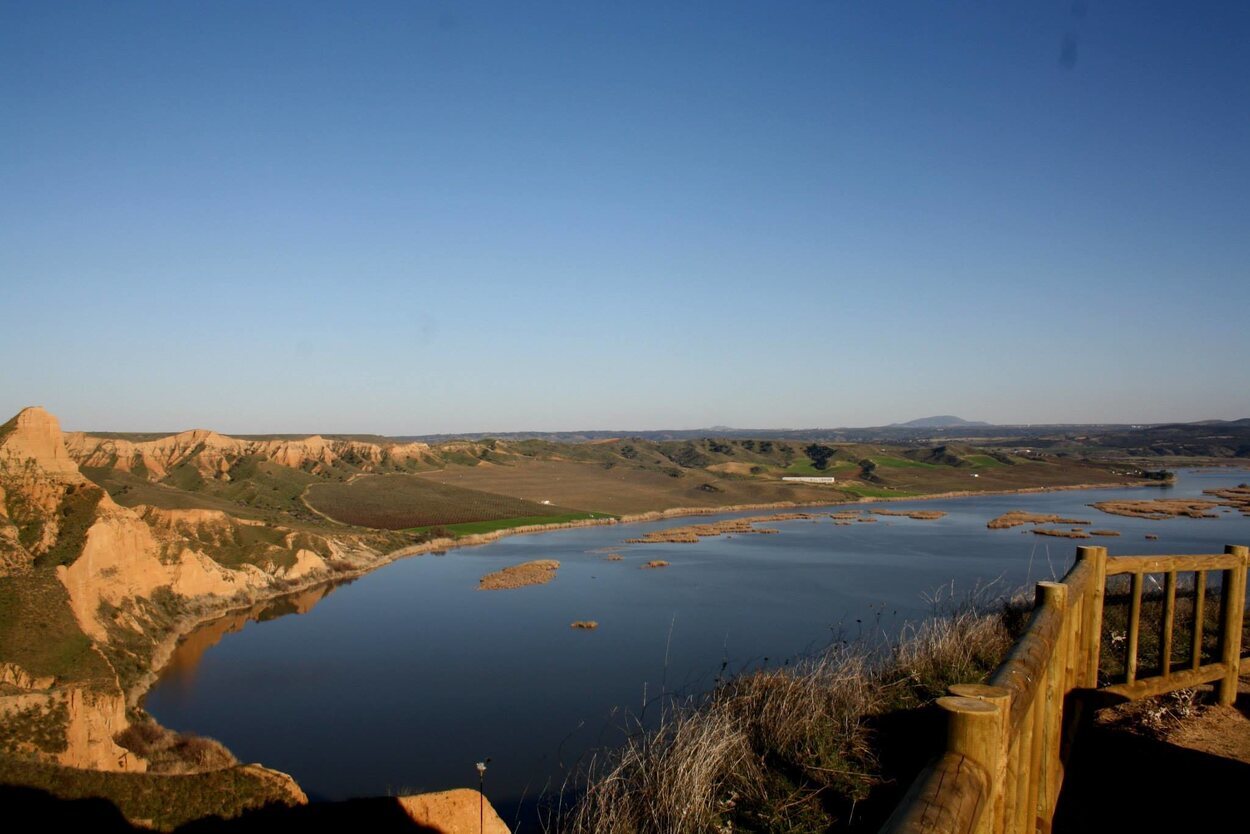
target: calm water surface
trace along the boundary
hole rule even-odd
[[[828,519],[769,523],[780,535],[739,535],[686,544],[624,545],[622,541],[646,531],[736,515],[568,530],[508,538],[486,546],[401,560],[349,584],[311,592],[206,626],[189,636],[146,700],[146,706],[165,726],[219,738],[244,761],[258,761],[292,774],[314,799],[444,789],[475,784],[474,762],[491,756],[486,793],[503,808],[556,784],[587,750],[617,741],[619,727],[663,692],[700,693],[724,667],[733,672],[814,652],[835,639],[895,635],[903,620],[926,617],[939,587],[963,593],[991,582],[1003,590],[1063,575],[1078,542],[986,528],[987,520],[1012,508],[1077,516],[1124,535],[1087,542],[1107,545],[1113,554],[1219,552],[1226,543],[1250,543],[1250,518],[1224,511],[1218,519],[1147,521],[1104,515],[1086,505],[1114,498],[1182,497],[1250,480],[1250,471],[1226,470],[1184,471],[1173,488],[1062,492],[899,503],[888,508],[941,509],[949,514],[936,522],[882,517],[877,523],[836,526]],[[485,573],[537,557],[560,560],[558,576],[546,586],[479,593],[476,582]],[[572,630],[569,623],[588,618],[601,623],[596,631]],[[667,559],[668,569],[640,570],[649,559]],[[604,561],[607,551],[622,553],[623,561]]]

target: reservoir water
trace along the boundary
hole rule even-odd
[[[314,799],[435,790],[476,785],[474,762],[490,758],[486,794],[503,810],[558,784],[586,752],[615,742],[628,716],[653,715],[662,694],[705,692],[720,673],[783,663],[838,640],[896,636],[903,621],[927,617],[934,594],[963,594],[987,585],[1004,592],[1029,582],[1063,575],[1078,544],[1103,544],[1114,554],[1220,552],[1225,544],[1250,544],[1250,517],[1219,510],[1219,518],[1151,521],[1106,515],[1087,505],[1101,500],[1201,496],[1202,490],[1250,481],[1247,470],[1185,470],[1171,488],[1091,490],[892,503],[880,508],[942,510],[949,514],[933,522],[881,516],[877,522],[836,526],[825,508],[804,509],[816,519],[767,523],[780,534],[706,538],[696,544],[622,544],[646,531],[760,512],[568,530],[506,538],[489,545],[401,560],[348,584],[308,592],[206,625],[186,638],[144,704],[165,726],[219,738],[240,758],[290,772]],[[1080,542],[1034,535],[1022,529],[987,530],[986,521],[1012,508],[1074,516],[1123,535]],[[538,558],[558,559],[562,566],[550,584],[504,591],[477,591],[480,576],[506,566]],[[574,620],[599,621],[593,632],[569,628]],[[652,558],[670,562],[664,569],[641,569]]]

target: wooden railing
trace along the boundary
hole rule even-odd
[[[1037,583],[1034,609],[1022,635],[986,684],[954,686],[938,703],[948,719],[946,750],[920,774],[883,829],[883,834],[1049,832],[1076,729],[1093,696],[1113,700],[1135,700],[1213,682],[1221,705],[1234,702],[1240,669],[1250,670],[1250,661],[1240,657],[1250,547],[1228,546],[1224,554],[1210,555],[1108,557],[1106,547],[1078,547],[1076,563],[1060,582]],[[1107,577],[1130,576],[1127,625],[1124,635],[1123,680],[1099,687]],[[1139,660],[1145,577],[1163,573],[1158,674],[1142,678]],[[1178,574],[1194,573],[1190,639],[1182,669],[1175,663]],[[1208,573],[1221,570],[1216,660],[1203,663]]]

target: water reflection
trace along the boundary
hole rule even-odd
[[[181,639],[160,675],[160,685],[175,691],[188,691],[194,684],[203,655],[227,635],[240,631],[250,622],[264,622],[291,614],[305,614],[334,590],[352,582],[348,580],[314,587],[275,599],[258,603],[250,608],[236,611],[201,625]]]

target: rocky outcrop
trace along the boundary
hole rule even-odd
[[[67,501],[77,505],[86,497],[96,500],[107,496],[83,477],[65,450],[58,420],[41,408],[31,406],[0,427],[0,573],[28,567],[35,558],[51,549],[59,539],[67,515],[64,511]]]
[[[490,804],[478,791],[469,789],[459,789],[441,792],[397,797],[398,804],[416,825],[441,834],[509,834],[509,829]]]
[[[39,690],[48,689],[54,685],[56,679],[52,676],[41,676],[33,675],[21,666],[12,662],[0,662],[0,684],[6,684],[17,689],[30,690]]]
[[[0,722],[20,720],[28,726],[33,722],[49,725],[41,745],[26,741],[9,739],[9,747],[20,752],[41,755],[49,761],[72,767],[115,771],[144,772],[148,766],[144,760],[129,753],[114,742],[114,736],[128,726],[125,700],[120,691],[103,691],[98,688],[75,685],[57,686],[52,678],[31,676],[12,663],[0,664],[0,669],[13,689],[0,696]],[[59,739],[49,746],[52,735]]]
[[[10,421],[0,428],[0,466],[10,470],[30,464],[34,465],[46,475],[54,477],[60,476],[77,481],[83,480],[77,466],[68,453],[63,442],[59,423],[56,418],[41,407],[29,407],[24,409]]]
[[[196,429],[148,441],[137,442],[124,439],[98,437],[79,432],[66,434],[65,442],[68,453],[79,465],[98,468],[113,468],[141,475],[151,481],[159,481],[167,477],[174,468],[185,465],[193,466],[202,478],[229,481],[231,467],[242,458],[254,457],[292,468],[321,471],[340,461],[366,470],[386,463],[402,465],[422,460],[431,451],[427,443],[389,443],[379,444],[357,441],[329,439],[316,435],[296,440],[254,440],[225,436],[209,430]]]
[[[169,611],[207,611],[272,596],[299,582],[314,581],[331,573],[326,559],[342,555],[347,564],[359,563],[363,553],[309,532],[298,532],[260,521],[239,519],[214,509],[124,508],[82,474],[66,448],[57,420],[41,408],[28,408],[0,427],[0,574],[22,587],[35,587],[54,575],[67,593],[51,603],[91,641],[96,667],[90,675],[68,666],[64,679],[31,672],[12,657],[0,657],[0,716],[21,715],[31,729],[29,737],[13,737],[8,744],[67,766],[108,770],[143,771],[147,762],[112,741],[127,725],[126,694],[116,675],[118,657],[126,660],[132,685],[135,660],[146,665],[171,626]],[[132,444],[130,461],[142,460],[159,471],[188,455],[199,454],[201,464],[224,473],[231,454],[254,454],[257,447],[210,432],[189,432],[149,444]],[[266,447],[286,464],[332,459],[336,445],[318,438]],[[277,774],[292,786],[286,793],[303,801],[303,794],[285,775]]]
[[[125,698],[121,693],[105,693],[81,687],[72,687],[64,693],[68,716],[66,728],[66,750],[59,755],[59,763],[71,767],[134,772],[147,771],[147,761],[118,746],[113,738],[128,726]]]

